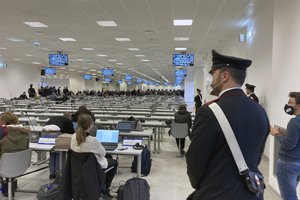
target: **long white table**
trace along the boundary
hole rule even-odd
[[[106,151],[107,154],[118,155],[128,155],[137,156],[137,176],[138,178],[141,177],[141,160],[142,150],[138,150],[134,149],[131,147],[119,145],[114,151]],[[30,143],[29,148],[36,151],[49,151],[56,145],[49,145],[34,143]],[[61,160],[60,165],[62,164],[63,160],[62,161],[63,156],[62,153],[69,151],[66,149],[57,149],[54,151],[56,151],[60,152],[61,156],[60,155]],[[60,169],[62,169],[61,166]],[[120,150],[123,149],[125,150]],[[125,148],[127,149],[124,149]]]

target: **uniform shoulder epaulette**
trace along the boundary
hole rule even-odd
[[[215,99],[211,101],[205,103],[204,105],[207,106],[213,103],[218,101],[220,99],[218,98],[216,99]]]

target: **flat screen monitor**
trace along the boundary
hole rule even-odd
[[[136,83],[142,83],[144,81],[140,78],[137,78]]]
[[[83,77],[84,80],[92,80],[92,78],[93,78],[91,74],[84,74]]]
[[[108,83],[111,82],[111,78],[105,77],[104,80],[104,82]]]
[[[175,71],[175,76],[185,76],[187,74],[187,70],[185,69],[178,69],[176,70]]]
[[[194,54],[173,54],[173,58],[172,60],[173,66],[194,66]]]
[[[127,81],[127,85],[131,85],[133,83],[131,81]]]
[[[48,67],[46,68],[44,68],[45,74],[46,75],[56,75],[56,68]]]
[[[109,76],[113,76],[114,74],[114,69],[110,68],[105,68],[103,69],[102,70],[102,75],[106,77]]]
[[[117,130],[124,131],[130,131],[135,129],[135,121],[122,121],[118,122],[118,123],[116,127]]]
[[[64,66],[68,65],[68,54],[49,54],[49,65],[52,66]]]
[[[124,78],[125,80],[126,81],[131,81],[132,80],[132,76],[127,74],[127,76],[126,74]]]
[[[124,82],[121,80],[116,81],[119,83],[117,84],[122,84]]]

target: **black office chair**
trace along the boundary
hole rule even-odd
[[[64,170],[62,177],[60,190],[59,195],[59,199],[69,200],[70,199],[79,200],[83,199],[94,200],[99,200],[101,193],[105,193],[106,188],[105,185],[105,173],[99,164],[94,154],[92,153],[79,153],[71,151],[68,151],[68,158]]]

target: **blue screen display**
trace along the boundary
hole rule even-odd
[[[122,84],[124,82],[122,80],[118,80],[118,84]]]
[[[119,130],[97,130],[96,134],[96,138],[99,142],[108,143],[118,143]]]
[[[137,78],[136,83],[142,83],[144,81],[140,78]]]
[[[45,71],[45,75],[56,75],[56,68],[46,68],[44,69]]]
[[[105,76],[113,76],[114,74],[114,69],[110,68],[106,68],[102,69],[102,75]]]
[[[131,81],[128,81],[127,84],[130,85],[132,84]]]
[[[64,66],[68,65],[68,54],[49,54],[49,65],[52,66]]]
[[[107,83],[111,82],[111,78],[106,78],[108,77],[104,78],[104,82],[108,82]]]
[[[175,76],[185,76],[187,74],[187,70],[185,69],[178,69],[176,70],[175,71]]]
[[[194,66],[194,54],[173,54],[173,66]]]
[[[124,81],[131,81],[132,80],[132,76],[130,75],[125,75],[124,79],[126,80]]]
[[[92,80],[92,75],[90,74],[84,74],[83,76],[84,80]]]

